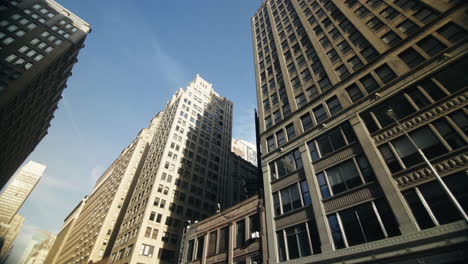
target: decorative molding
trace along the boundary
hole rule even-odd
[[[276,181],[271,184],[272,193],[273,192],[274,192],[285,187],[298,181],[305,178],[304,168],[295,172]]]
[[[318,172],[342,161],[350,158],[359,152],[361,152],[359,148],[352,145],[330,156],[313,163],[314,171]]]
[[[279,230],[284,228],[290,225],[300,223],[309,220],[309,214],[310,215],[307,211],[308,210],[300,210],[300,211],[284,217],[282,217],[276,220],[276,230]],[[310,216],[310,217],[314,217],[312,216]]]
[[[464,93],[454,97],[440,104],[435,106],[430,109],[425,111],[418,115],[408,119],[401,124],[403,128],[407,131],[411,130],[429,123],[434,120],[442,116],[446,115],[450,112],[454,111],[464,106],[467,102],[467,98],[468,94]],[[373,136],[374,142],[378,145],[385,142],[398,137],[404,133],[396,124],[390,128],[380,133]]]
[[[361,189],[359,189],[353,192],[337,198],[335,199],[330,199],[323,202],[324,207],[327,214],[344,209],[362,202],[372,200],[380,195],[380,192],[375,188],[375,184],[370,184],[365,186]]]
[[[435,177],[431,170],[427,166],[403,175],[394,176],[394,178],[398,184],[399,189],[410,187],[416,185],[421,182]],[[460,154],[436,163],[433,165],[437,172],[442,176],[448,175],[468,166],[468,156],[464,153]]]

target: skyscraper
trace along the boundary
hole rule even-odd
[[[73,66],[77,61],[78,52],[83,47],[86,36],[90,31],[90,26],[85,22],[52,0],[8,0],[0,2],[0,151],[0,188],[2,188],[17,169],[47,133],[48,128],[58,104]]]
[[[466,115],[467,85],[467,6],[464,1],[412,0],[270,0],[264,1],[252,19],[253,42],[260,123],[260,130],[270,262],[275,263],[294,259],[295,263],[334,262],[402,263],[406,260],[443,263],[460,261],[468,257],[460,249],[467,244],[467,224],[407,136],[405,130],[435,167],[466,212],[468,206],[466,192],[468,160],[466,154],[468,120]],[[386,111],[392,108],[401,126]]]
[[[22,225],[24,221],[24,217],[18,214],[16,214],[10,222],[10,224],[0,223],[0,263],[4,263],[9,256],[12,249],[13,243],[15,240],[21,229]]]
[[[257,155],[256,146],[253,144],[244,140],[237,139],[233,138],[232,141],[232,146],[231,150],[232,152],[246,160],[255,166],[257,166]]]
[[[198,75],[185,89],[179,89],[167,104],[157,131],[128,207],[110,257],[110,263],[176,263],[181,239],[182,230],[187,220],[195,221],[200,220],[214,213],[219,202],[223,207],[223,201],[227,201],[228,166],[231,142],[232,103],[215,92],[210,84]]]
[[[44,264],[46,258],[49,251],[53,245],[56,238],[56,236],[48,232],[44,231],[37,231],[41,233],[40,234],[41,240],[35,242],[29,251],[25,251],[21,260],[19,264]]]
[[[66,242],[56,258],[56,263],[62,264],[69,263],[83,263],[96,262],[102,259],[105,255],[109,255],[120,227],[122,219],[128,204],[145,159],[147,155],[150,143],[160,122],[162,113],[159,113],[151,122],[147,128],[142,129],[136,138],[122,151],[118,157],[109,167],[96,182],[93,191],[86,200],[74,223]]]
[[[20,169],[16,174],[12,180],[4,190],[0,196],[0,223],[4,223],[8,224],[12,220],[15,215],[32,191],[42,176],[46,168],[46,166],[33,161],[30,161]]]
[[[62,228],[57,235],[56,239],[53,245],[49,251],[47,256],[44,262],[48,264],[53,264],[57,263],[59,257],[64,247],[67,243],[72,230],[86,202],[87,197],[86,195],[65,219]]]

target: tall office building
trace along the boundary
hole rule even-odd
[[[151,122],[147,128],[142,129],[136,138],[121,152],[119,156],[102,175],[97,181],[92,192],[86,200],[76,220],[64,246],[57,258],[56,263],[62,264],[71,263],[82,263],[97,262],[110,252],[116,236],[119,231],[120,225],[134,188],[135,183],[138,177],[144,161],[147,155],[149,147],[161,118],[161,112]]]
[[[43,174],[46,168],[46,166],[33,161],[30,161],[20,169],[5,189],[0,196],[0,223],[4,223],[8,224],[13,218],[39,181]]]
[[[235,153],[231,152],[229,156],[229,171],[228,184],[229,188],[225,191],[227,191],[226,195],[228,199],[224,205],[226,209],[226,207],[231,207],[249,197],[253,196],[257,194],[260,187],[259,178],[258,168],[251,163]]]
[[[227,187],[228,166],[231,142],[232,103],[215,92],[210,84],[198,76],[184,89],[179,89],[167,104],[147,158],[131,199],[110,258],[110,263],[176,263],[181,239],[182,230],[187,220],[196,221],[207,217],[216,211],[217,203],[222,204],[221,200],[227,200],[225,196]]]
[[[20,262],[20,264],[44,264],[46,258],[49,251],[53,245],[56,238],[56,236],[48,232],[44,231],[38,231],[40,232],[41,240],[32,245],[31,249],[29,251],[25,251],[22,258]]]
[[[246,160],[255,166],[257,166],[257,155],[256,146],[253,144],[244,140],[237,139],[233,138],[232,141],[232,145],[231,150],[232,152]]]
[[[252,18],[252,27],[263,163],[262,167],[265,193],[269,256],[272,263],[282,262],[294,259],[294,263],[335,262],[398,263],[430,263],[459,263],[468,256],[460,249],[467,246],[467,224],[403,130],[407,131],[437,170],[466,212],[468,208],[467,187],[467,91],[467,6],[465,1],[451,0],[269,0],[264,2]],[[386,111],[391,107],[401,126]]]
[[[0,263],[4,263],[9,256],[13,246],[15,240],[21,229],[22,225],[24,221],[24,217],[18,214],[17,213],[9,224],[0,223]]]
[[[66,82],[77,59],[78,52],[82,47],[86,36],[90,31],[90,26],[85,22],[52,0],[8,0],[0,2],[0,149],[0,188],[2,188],[17,169],[34,149],[46,134],[63,91],[66,87]]]
[[[72,230],[86,202],[87,196],[85,196],[81,202],[75,207],[69,215],[65,218],[64,223],[62,228],[59,232],[53,245],[49,251],[47,256],[44,262],[48,264],[53,264],[57,263],[59,257],[64,247],[67,243]]]

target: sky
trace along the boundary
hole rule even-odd
[[[234,103],[233,137],[255,143],[253,110],[256,106],[255,77],[250,19],[260,5],[260,0],[81,0],[58,0],[59,3],[89,23],[92,28],[70,77],[47,135],[25,162],[32,160],[47,165],[44,175],[19,212],[25,219],[22,230],[16,241],[8,263],[18,263],[25,250],[31,245],[33,235],[39,230],[45,230],[58,234],[64,219],[83,197],[91,192],[96,180],[120,153],[164,106],[177,89],[186,87],[197,73],[213,85],[214,89]]]

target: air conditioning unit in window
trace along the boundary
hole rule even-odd
[[[260,238],[260,234],[257,230],[256,232],[251,233],[251,239],[256,239]]]

